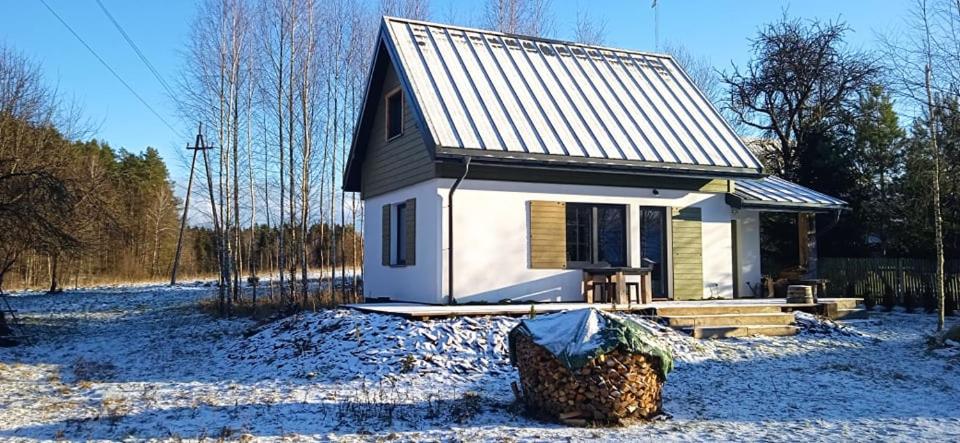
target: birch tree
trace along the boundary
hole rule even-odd
[[[906,30],[898,30],[890,36],[881,36],[888,74],[895,85],[898,94],[912,101],[925,115],[929,137],[929,150],[933,165],[930,178],[931,203],[934,228],[934,241],[936,273],[934,283],[939,314],[937,330],[942,331],[944,327],[945,303],[943,227],[941,192],[941,150],[938,144],[938,138],[941,133],[938,117],[941,112],[937,105],[947,96],[957,99],[960,76],[960,34],[960,0],[943,0],[936,2],[925,0],[917,0],[906,23]]]

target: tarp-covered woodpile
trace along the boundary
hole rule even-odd
[[[648,419],[660,414],[662,404],[661,387],[673,365],[669,351],[658,342],[652,333],[637,323],[619,316],[594,309],[582,309],[532,318],[523,321],[511,331],[509,338],[511,361],[519,368],[523,400],[531,412],[555,418],[570,424],[621,424],[630,419]]]

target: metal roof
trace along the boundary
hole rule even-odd
[[[761,164],[679,66],[670,56],[591,46],[574,43],[385,17],[380,34],[401,76],[427,137],[438,153],[496,157],[577,159],[597,164],[622,163],[681,169],[726,170],[754,176],[761,172]]]
[[[728,200],[733,206],[743,208],[770,209],[798,209],[819,210],[842,209],[846,208],[847,202],[791,182],[775,176],[768,176],[760,179],[745,179],[737,180],[735,184],[735,191],[728,195]]]

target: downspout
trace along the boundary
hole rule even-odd
[[[463,180],[465,179],[469,171],[471,156],[466,156],[464,161],[465,167],[462,175],[458,177],[448,192],[448,304],[454,304],[454,211],[454,194]]]

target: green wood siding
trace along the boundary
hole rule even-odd
[[[698,300],[703,298],[703,288],[702,217],[700,208],[672,208],[672,250],[673,266],[674,300]]]
[[[386,141],[386,113],[385,98],[400,86],[395,70],[390,66],[385,77],[369,137],[366,157],[362,166],[361,188],[362,198],[368,198],[433,178],[435,174],[434,164],[424,142],[410,105],[412,98],[403,94],[403,131],[401,136]]]

